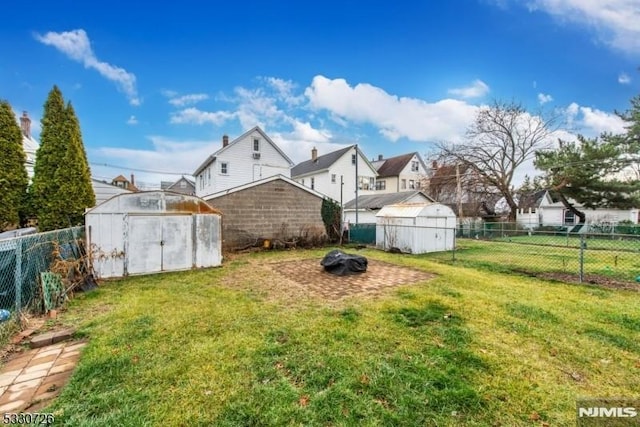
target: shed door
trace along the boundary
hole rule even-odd
[[[182,216],[129,216],[128,235],[127,270],[128,274],[140,274],[191,268],[192,263],[192,256],[193,241],[191,228],[192,224],[192,218],[189,214]]]
[[[128,219],[128,229],[127,242],[128,246],[127,255],[127,270],[128,274],[135,274],[159,272],[162,271],[162,216],[130,216]]]

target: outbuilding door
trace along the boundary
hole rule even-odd
[[[185,269],[189,269],[193,263],[192,215],[160,215],[154,216],[142,215],[128,216],[128,226],[126,260],[128,274],[138,274]]]

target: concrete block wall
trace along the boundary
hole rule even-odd
[[[261,239],[290,241],[306,232],[326,235],[321,215],[322,199],[282,180],[275,180],[260,185],[213,199],[207,203],[223,212],[222,223],[223,240],[222,244],[224,250],[234,250]]]

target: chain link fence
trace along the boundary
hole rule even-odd
[[[622,226],[606,225],[542,227],[530,230],[511,223],[480,223],[456,228],[456,245],[453,251],[424,254],[426,258],[447,262],[453,262],[471,267],[488,268],[497,271],[511,271],[566,281],[590,282],[604,284],[619,284],[640,282],[640,226],[626,225]]]
[[[43,294],[40,279],[40,273],[49,271],[55,259],[78,259],[82,258],[80,241],[83,237],[84,231],[83,226],[65,229],[2,240],[0,240],[0,308],[10,311],[14,320],[19,318],[18,313],[25,310],[33,309],[42,310],[37,306],[43,302]],[[0,328],[4,327],[0,323]]]

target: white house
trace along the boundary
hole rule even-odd
[[[375,168],[355,144],[348,147],[320,156],[317,155],[317,148],[312,148],[311,159],[298,164],[291,170],[291,176],[295,181],[323,194],[336,201],[344,203],[353,199],[360,195],[370,194],[374,192],[377,173]],[[358,186],[358,191],[356,195],[356,182]]]
[[[372,162],[378,173],[375,188],[376,192],[389,193],[418,190],[420,189],[421,180],[427,177],[427,168],[419,153],[415,152],[384,159],[380,154],[378,160]]]
[[[20,118],[20,124],[22,132],[22,139],[23,149],[26,156],[25,166],[30,182],[33,178],[34,174],[34,167],[36,158],[36,154],[39,147],[38,142],[31,136],[31,120],[25,110]]]
[[[290,177],[290,171],[293,163],[285,153],[272,141],[260,127],[256,126],[229,143],[228,135],[223,135],[222,147],[206,159],[196,170],[193,175],[196,179],[196,196],[201,197],[206,197],[212,194],[272,176],[279,175]]]
[[[95,196],[96,200],[96,206],[115,196],[120,194],[131,193],[132,191],[106,182],[91,178],[91,182]]]
[[[518,210],[516,218],[517,223],[526,228],[535,228],[541,226],[571,226],[577,224],[579,220],[571,211],[567,209],[561,201],[553,198],[550,192],[546,190],[542,190],[527,196],[529,200],[519,205],[528,205],[527,207]],[[640,208],[635,208],[626,210],[606,208],[588,209],[583,207],[579,204],[572,201],[577,209],[585,213],[586,219],[586,224],[616,224],[621,221],[628,220],[635,224],[640,223]]]

